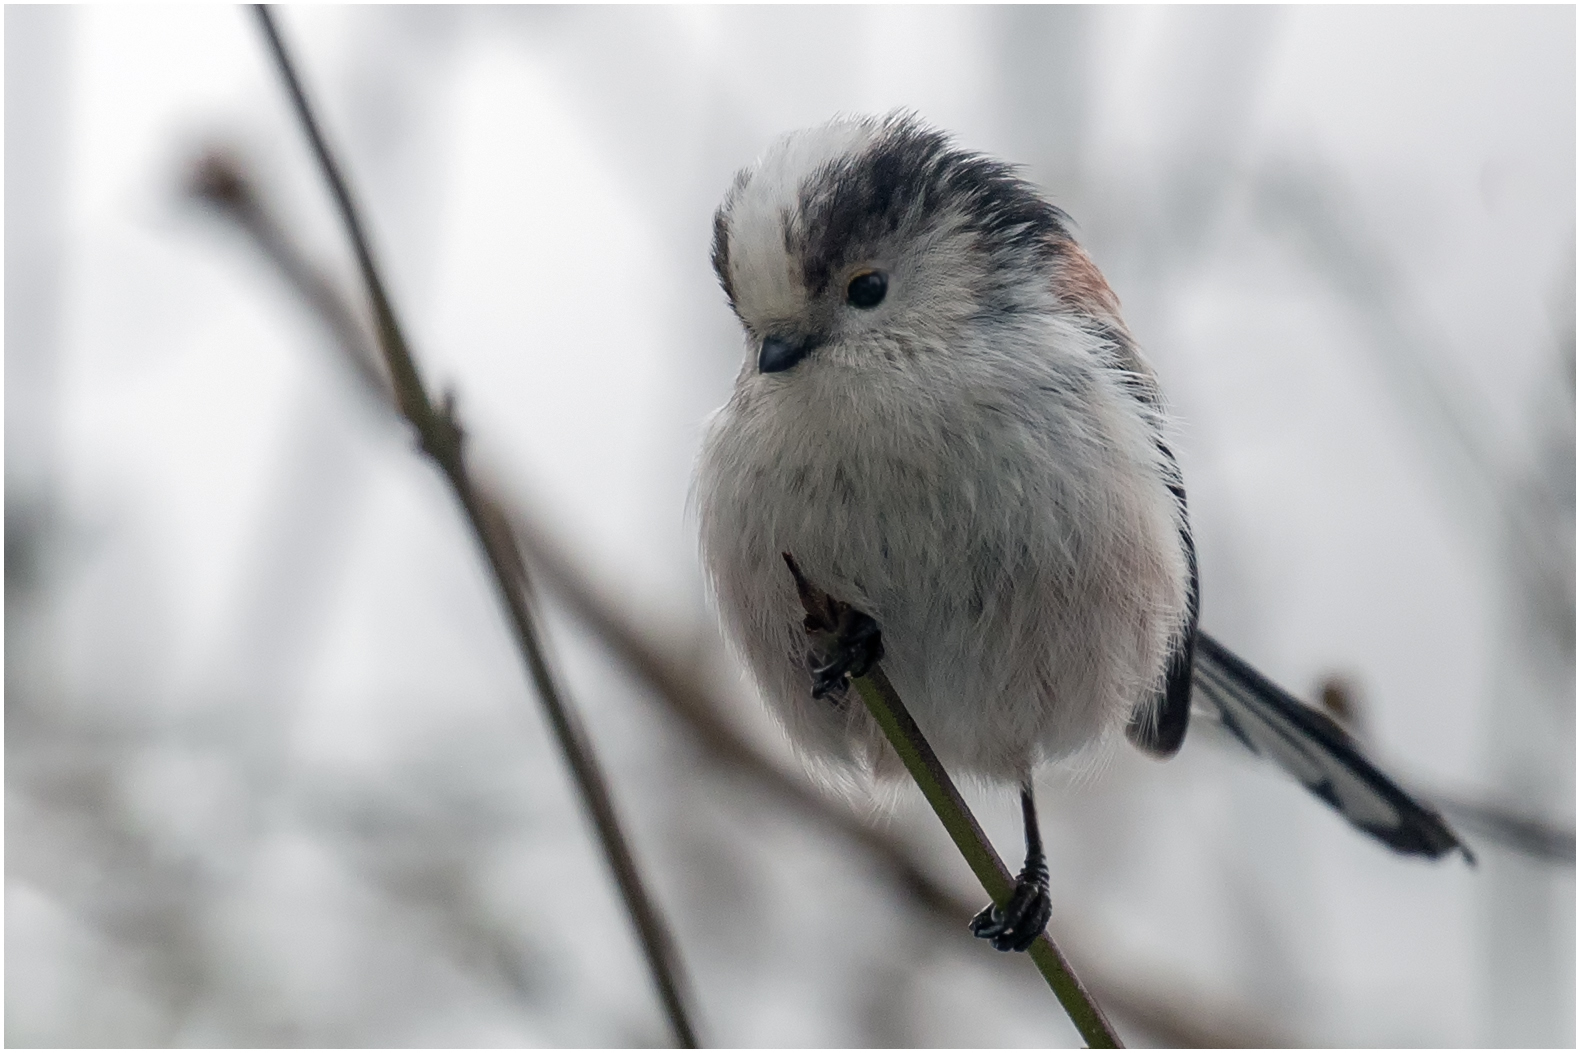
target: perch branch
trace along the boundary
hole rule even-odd
[[[867,707],[993,902],[1003,908],[1012,896],[1015,882],[878,662],[853,682]],[[1122,1044],[1096,1003],[1045,930],[1027,952],[1081,1034],[1091,1048],[1122,1048]],[[833,632],[837,629],[839,610],[847,606],[805,579],[790,554],[784,555],[804,607],[808,631]]]
[[[348,233],[373,312],[376,333],[400,412],[416,428],[421,446],[446,476],[483,550],[516,639],[550,723],[599,835],[599,840],[638,935],[654,981],[679,1043],[693,1049],[698,1043],[685,1004],[679,955],[652,899],[643,884],[588,737],[553,678],[520,583],[524,574],[519,556],[510,549],[508,532],[498,529],[498,516],[481,500],[465,465],[462,434],[449,395],[437,407],[429,396],[372,257],[371,248],[341,172],[325,140],[268,8],[259,4],[254,11]]]

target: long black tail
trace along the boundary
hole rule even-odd
[[[1413,798],[1378,769],[1363,754],[1347,733],[1325,714],[1297,700],[1205,633],[1197,634],[1193,682],[1196,700],[1203,701],[1225,727],[1254,753],[1275,761],[1355,826],[1400,852],[1437,858],[1457,849],[1473,864],[1475,858],[1434,810]]]

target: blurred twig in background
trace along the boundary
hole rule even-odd
[[[681,1045],[694,1048],[698,1041],[685,1004],[683,973],[675,944],[641,880],[587,735],[554,681],[526,601],[523,566],[498,518],[480,500],[464,460],[462,431],[449,402],[436,407],[427,393],[384,288],[348,190],[322,134],[268,9],[261,5],[254,9],[352,241],[373,312],[381,351],[392,381],[391,390],[402,415],[418,430],[422,448],[443,471],[468,518],[494,574],[495,583],[541,701],[598,832],[600,841],[638,934],[663,1003]],[[345,324],[349,311],[335,315],[337,329]]]
[[[1555,823],[1528,816],[1513,808],[1491,803],[1460,798],[1439,792],[1431,795],[1433,803],[1468,829],[1515,851],[1532,858],[1575,868],[1576,836],[1573,828],[1564,828]]]

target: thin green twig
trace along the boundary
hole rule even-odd
[[[352,198],[318,125],[288,53],[266,6],[256,5],[255,12],[351,240],[373,310],[377,335],[400,411],[417,430],[421,446],[446,476],[485,554],[516,639],[546,713],[596,827],[602,847],[634,925],[659,994],[681,1047],[696,1048],[698,1044],[683,995],[683,970],[673,941],[642,881],[587,734],[555,682],[525,599],[525,590],[512,585],[525,573],[508,531],[498,530],[468,473],[464,459],[463,436],[449,398],[436,406],[429,396],[385,290]]]
[[[878,662],[864,675],[853,679],[858,693],[993,902],[1002,907],[1008,903],[1016,883]],[[1122,1041],[1045,930],[1027,952],[1085,1041],[1093,1048],[1123,1048]],[[785,558],[806,611],[809,632],[833,632],[839,620],[839,612],[849,607],[805,579],[790,553]]]
[[[867,707],[897,752],[994,904],[1006,905],[1014,889],[1014,880],[881,668],[877,663],[865,675],[853,681]],[[1050,936],[1044,931],[1027,952],[1091,1048],[1122,1048],[1121,1042],[1094,999],[1079,980]]]

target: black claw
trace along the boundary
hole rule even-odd
[[[988,940],[996,950],[1005,951],[1026,951],[1044,931],[1051,915],[1051,899],[1044,875],[1022,871],[1009,902],[1002,908],[990,905],[977,914],[969,926],[973,935]]]
[[[991,938],[1001,932],[1004,926],[1004,918],[1003,913],[995,904],[990,904],[974,916],[970,924],[970,929],[973,935],[980,938]]]
[[[818,699],[842,689],[849,679],[863,675],[882,657],[881,634],[876,622],[869,616],[852,608],[846,607],[838,613],[836,625],[833,631],[816,633],[807,659],[813,679],[812,695]]]
[[[991,904],[974,918],[970,927],[973,935],[989,940],[998,951],[1026,951],[1044,931],[1052,912],[1048,869],[1036,818],[1034,788],[1028,774],[1022,784],[1021,796],[1027,848],[1026,859],[1009,900],[1002,908]]]
[[[808,581],[791,554],[784,552],[783,557],[792,575],[806,615],[803,624],[811,639],[807,660],[813,679],[812,697],[821,698],[842,690],[849,678],[863,676],[884,655],[878,624],[870,616],[827,594]]]

